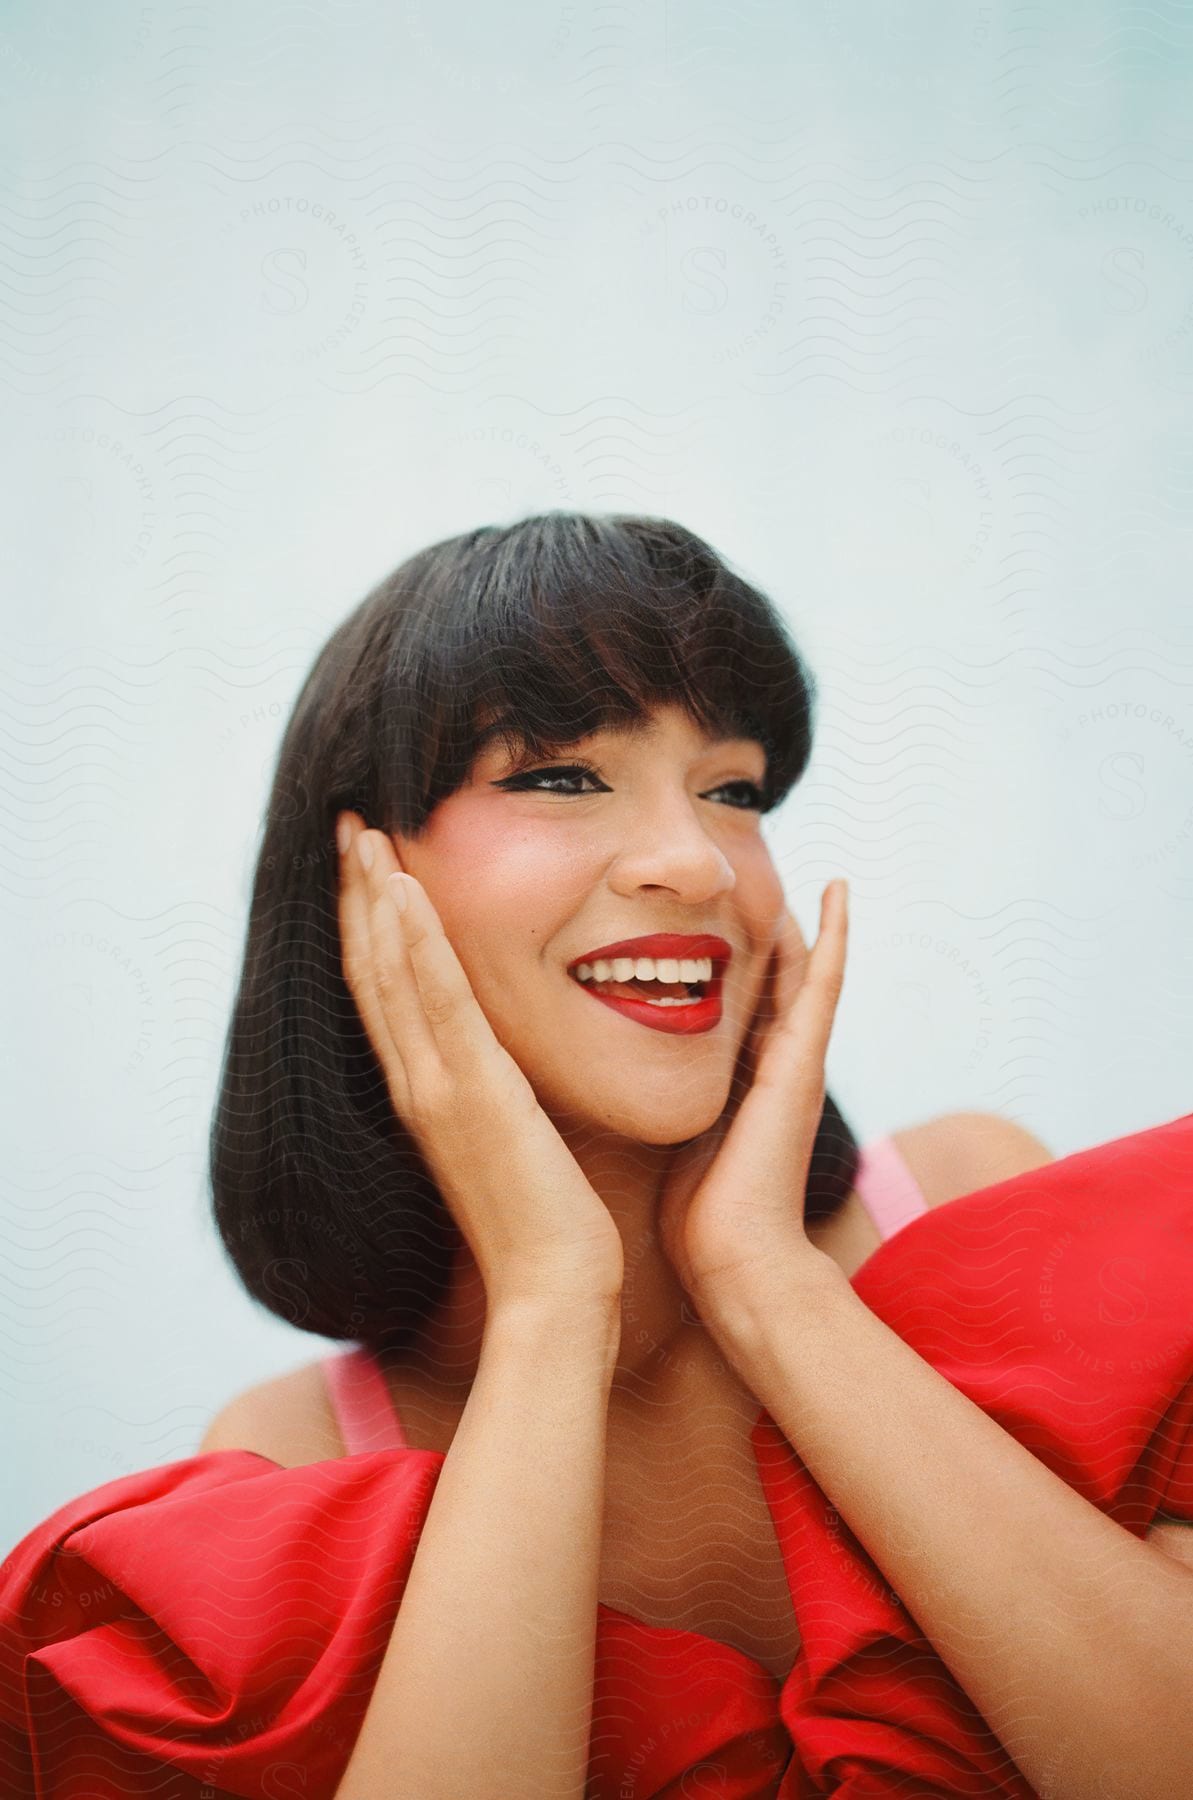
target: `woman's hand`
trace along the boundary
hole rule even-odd
[[[346,811],[336,819],[340,848],[339,919],[344,976],[385,1077],[395,1112],[415,1140],[479,1267],[489,1302],[533,1298],[608,1301],[621,1294],[625,1257],[617,1225],[538,1102],[530,1083],[494,1034],[426,892],[400,865],[392,839]],[[392,886],[394,879],[406,894],[406,909],[399,913]],[[367,870],[361,859],[361,845],[373,854]]]
[[[661,1242],[684,1286],[708,1324],[721,1303],[758,1303],[795,1268],[824,1260],[805,1233],[803,1195],[825,1096],[825,1055],[843,981],[847,933],[846,883],[831,882],[822,897],[820,932],[810,954],[805,953],[792,915],[783,913],[758,1010],[744,1038],[729,1103],[714,1126],[678,1150],[665,1179],[659,1214]]]

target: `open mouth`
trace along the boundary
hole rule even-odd
[[[681,1034],[697,1034],[711,1029],[721,1020],[721,995],[726,959],[705,957],[692,959],[635,959],[631,971],[625,959],[576,964],[569,972],[573,980],[595,999],[627,1018],[660,1031]]]
[[[572,977],[596,996],[637,1001],[662,1007],[681,1007],[703,999],[711,987],[718,960],[706,956],[689,959],[616,958],[592,963],[581,962],[570,971]]]

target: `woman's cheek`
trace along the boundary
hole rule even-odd
[[[756,940],[772,946],[777,936],[786,901],[781,878],[765,848],[761,847],[759,856],[739,868],[736,899]]]
[[[427,870],[426,889],[467,971],[469,957],[492,973],[514,969],[520,981],[526,973],[526,960],[533,961],[556,932],[565,932],[570,921],[583,909],[588,891],[578,879],[575,862],[536,833],[478,823],[460,834],[458,843],[441,842]]]

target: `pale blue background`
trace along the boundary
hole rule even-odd
[[[1170,5],[658,4],[316,0],[302,6],[57,3],[8,7],[0,33],[4,192],[0,206],[0,376],[4,389],[6,976],[3,1388],[11,1480],[4,1541],[69,1496],[123,1472],[187,1456],[224,1398],[328,1347],[256,1309],[230,1275],[207,1217],[205,1146],[268,776],[285,715],[318,647],[369,584],[434,537],[552,506],[666,512],[693,526],[778,599],[822,683],[821,728],[813,771],[769,831],[805,928],[831,874],[853,883],[853,958],[829,1067],[830,1086],[864,1138],[956,1108],[996,1109],[1032,1127],[1059,1153],[1166,1120],[1193,1107],[1193,632],[1188,599],[1193,551],[1193,11]]]

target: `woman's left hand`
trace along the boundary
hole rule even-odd
[[[661,1245],[707,1325],[721,1308],[765,1303],[766,1294],[801,1267],[824,1260],[805,1234],[804,1197],[811,1155],[825,1099],[825,1055],[843,981],[847,933],[847,887],[843,879],[829,883],[822,898],[819,935],[807,955],[789,911],[782,915],[762,998],[744,1038],[729,1104],[712,1128],[678,1149],[664,1181],[659,1212]]]

